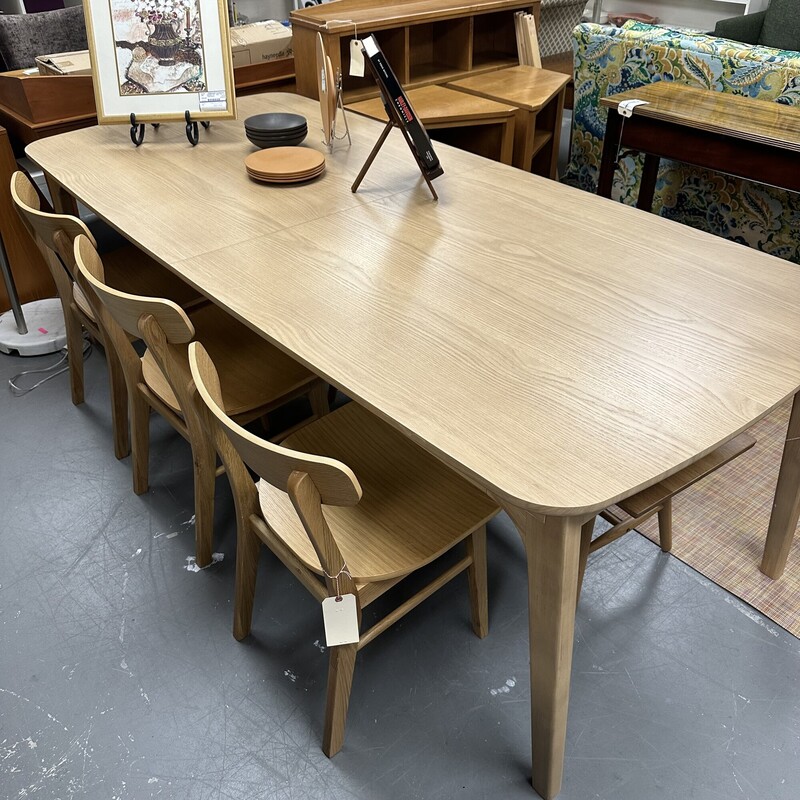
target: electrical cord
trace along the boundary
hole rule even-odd
[[[19,373],[10,378],[8,382],[10,392],[16,397],[20,397],[25,395],[37,388],[46,382],[69,370],[69,366],[68,362],[69,356],[68,347],[63,347],[62,352],[63,354],[58,361],[51,365],[40,369],[28,370]],[[31,386],[27,387],[17,385],[17,381],[24,376],[40,374],[45,374],[50,373],[45,377],[39,380]],[[88,359],[92,352],[92,344],[87,334],[84,334],[82,357],[84,361]]]

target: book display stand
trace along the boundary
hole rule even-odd
[[[389,120],[352,186],[351,191],[355,193],[393,127],[399,127],[435,201],[439,199],[431,181],[444,172],[434,152],[429,138],[423,126],[416,116],[407,97],[388,62],[374,37],[370,35],[363,38],[362,45],[366,61],[379,87]]]

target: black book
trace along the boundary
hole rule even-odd
[[[380,88],[389,118],[399,122],[408,135],[420,165],[430,180],[444,173],[439,160],[434,151],[428,134],[416,115],[404,91],[384,54],[373,35],[368,35],[362,39],[362,46],[368,64]]]

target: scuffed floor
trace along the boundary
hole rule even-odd
[[[113,798],[406,800],[410,798],[531,799],[525,573],[520,543],[506,517],[490,526],[490,637],[480,642],[469,630],[466,582],[459,578],[359,655],[344,750],[331,762],[320,751],[327,657],[318,605],[268,553],[263,556],[252,637],[239,644],[230,635],[235,543],[230,498],[223,478],[218,483],[218,564],[193,572],[192,488],[189,449],[160,419],[152,420],[151,492],[139,498],[131,491],[130,464],[113,459],[102,352],[87,361],[87,404],[74,408],[64,375],[19,399],[9,395],[5,380],[18,371],[52,359],[0,359],[0,798]],[[797,800],[800,795],[800,641],[633,533],[591,558],[578,614],[563,800],[680,798]]]

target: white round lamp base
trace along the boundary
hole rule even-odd
[[[22,307],[28,331],[24,336],[18,333],[13,313],[9,310],[0,314],[0,352],[9,353],[16,353],[22,356],[33,356],[54,353],[64,348],[66,341],[65,323],[60,301],[56,298],[27,302]]]

